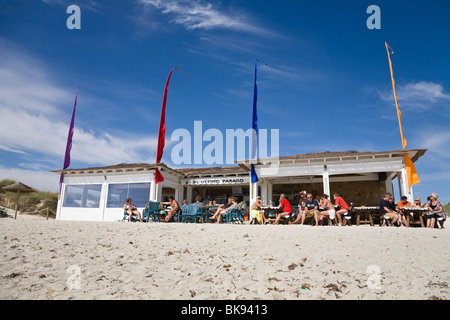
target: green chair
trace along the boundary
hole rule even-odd
[[[151,217],[153,221],[157,221],[160,222],[159,215],[160,206],[160,202],[149,202],[146,207],[143,211],[142,217],[143,221],[148,222],[150,222],[149,221]]]
[[[224,223],[235,223],[244,224],[244,214],[242,210],[237,208],[232,209],[228,210],[226,214],[222,215],[222,219],[224,219]]]
[[[182,223],[197,223],[198,221],[203,222],[203,210],[200,206],[194,205],[187,205],[182,207],[182,217],[181,219]]]

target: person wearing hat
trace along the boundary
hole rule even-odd
[[[446,214],[440,201],[438,201],[439,196],[435,193],[432,193],[430,197],[430,201],[425,205],[425,208],[429,208],[429,212],[427,214],[427,228],[434,228],[436,221],[436,219],[443,218],[441,222],[441,226],[443,229],[443,225],[446,219]]]
[[[422,203],[420,198],[418,197],[416,198],[415,199],[414,207],[417,208],[422,208],[426,205]]]
[[[255,218],[257,220],[258,224],[266,224],[266,223],[263,210],[261,210],[262,205],[262,201],[260,196],[258,196],[255,203],[252,205],[251,210],[251,216]]]

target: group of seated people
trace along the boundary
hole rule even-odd
[[[333,220],[337,217],[338,226],[342,226],[342,217],[348,214],[350,209],[345,200],[337,193],[333,193],[334,204],[328,199],[328,195],[324,194],[318,200],[314,199],[313,195],[305,191],[301,191],[297,211],[293,212],[292,208],[285,194],[281,194],[279,200],[279,206],[271,208],[281,211],[277,216],[273,224],[276,225],[280,223],[281,219],[292,215],[296,218],[289,224],[304,224],[307,218],[314,218],[315,226],[323,225],[324,220]],[[380,212],[383,218],[389,219],[394,226],[397,222],[401,226],[407,226],[405,213],[402,211],[406,207],[427,208],[427,228],[433,228],[438,220],[442,229],[446,218],[446,214],[437,194],[433,193],[427,199],[427,203],[422,203],[420,198],[416,198],[413,206],[404,195],[396,205],[394,197],[391,193],[386,193],[384,197],[380,202]],[[220,223],[222,216],[238,206],[238,198],[229,196],[227,204],[219,204],[214,200],[212,201],[210,222]],[[267,224],[268,221],[264,214],[262,199],[258,196],[256,200],[252,205],[250,215],[255,218],[257,224]],[[180,206],[173,196],[168,196],[169,201],[160,203],[170,206],[164,219],[164,223],[171,221],[172,217],[182,210]],[[128,198],[123,208],[127,212],[129,221],[135,216],[142,222],[141,214],[136,207],[131,203],[132,199]],[[201,197],[197,196],[193,205],[205,206]],[[184,200],[182,205],[188,205],[187,200]]]
[[[406,219],[404,211],[405,207],[422,208],[428,209],[426,214],[427,222],[427,228],[434,228],[438,220],[442,229],[447,218],[442,203],[438,201],[439,195],[432,193],[427,199],[427,203],[422,203],[420,198],[415,198],[415,202],[413,206],[404,195],[396,205],[394,196],[390,193],[386,193],[380,203],[380,212],[383,218],[387,218],[392,221],[392,225],[394,225],[398,222],[400,226],[406,226]]]
[[[337,217],[339,225],[342,225],[342,216],[347,214],[350,209],[346,202],[340,195],[336,193],[333,195],[335,203],[333,204],[328,198],[329,196],[325,194],[320,197],[319,201],[315,200],[312,194],[305,191],[300,191],[300,198],[297,211],[293,212],[292,208],[285,194],[281,194],[279,200],[279,206],[272,208],[282,211],[277,216],[273,224],[275,225],[279,224],[282,219],[291,215],[297,216],[291,224],[304,224],[307,218],[314,218],[315,222],[315,226],[323,225],[324,220],[327,219],[333,220]],[[251,208],[251,214],[259,224],[267,224],[268,222],[261,207],[263,207],[261,197],[257,197],[256,201]]]
[[[214,220],[218,223],[220,223],[221,217],[225,214],[230,210],[237,207],[238,203],[238,199],[235,197],[230,197],[227,204],[223,204],[219,205],[216,200],[212,200],[212,207],[218,207],[211,210],[212,215],[209,219],[212,221]],[[169,202],[161,202],[161,205],[166,205],[170,207],[165,215],[164,222],[170,222],[173,216],[180,212],[182,209],[178,203],[172,195],[168,197]],[[131,203],[133,199],[127,198],[126,202],[123,207],[127,214],[129,222],[134,218],[132,217],[137,217],[140,222],[142,222],[142,217],[140,213],[135,205]],[[195,200],[197,201],[191,204],[193,205],[204,206],[206,205],[202,202],[202,197],[198,195]],[[188,201],[184,200],[181,206],[188,205]],[[148,208],[148,204],[146,208]]]

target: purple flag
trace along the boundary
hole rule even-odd
[[[75,116],[77,101],[77,97],[79,88],[77,86],[75,100],[70,124],[67,142],[65,155],[64,159],[64,163],[63,170],[68,168],[70,165],[70,153],[72,146],[72,139],[74,131],[74,124]],[[60,178],[59,191],[59,195],[61,194],[61,190],[63,181],[63,173],[62,171]]]

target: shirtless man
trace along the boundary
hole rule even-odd
[[[166,214],[165,221],[166,223],[169,222],[173,215],[174,215],[181,209],[178,203],[174,198],[173,196],[169,196],[169,202],[167,203],[161,203],[164,204],[169,204],[171,207],[171,211],[170,209],[167,215]]]

